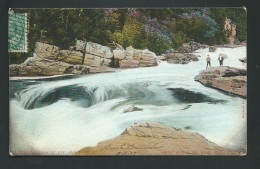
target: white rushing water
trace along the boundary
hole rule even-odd
[[[88,146],[95,146],[98,142],[113,138],[121,134],[125,128],[139,122],[158,122],[174,128],[187,129],[190,131],[199,133],[209,140],[223,147],[237,149],[245,148],[246,126],[246,107],[244,113],[242,105],[246,106],[246,100],[241,98],[227,95],[222,92],[209,88],[205,87],[199,83],[194,81],[194,77],[202,70],[206,68],[206,55],[211,54],[211,66],[218,66],[217,55],[222,52],[228,55],[228,59],[224,60],[224,66],[230,66],[244,68],[246,67],[237,59],[246,57],[246,47],[240,47],[238,48],[220,48],[214,53],[209,53],[207,49],[203,49],[197,50],[195,54],[200,55],[198,62],[192,62],[186,65],[170,64],[163,62],[157,67],[130,69],[124,70],[114,73],[95,74],[82,76],[77,78],[51,81],[44,81],[28,86],[16,94],[17,98],[12,98],[10,102],[10,151],[14,154],[58,154],[62,152],[66,154],[77,151],[82,148]],[[123,113],[123,110],[131,106],[132,104],[144,110],[142,111]],[[186,97],[193,97],[192,92],[196,98],[187,101],[179,98]],[[207,100],[208,97],[215,101]],[[185,95],[181,95],[184,91]]]

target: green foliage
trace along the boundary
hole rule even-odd
[[[167,43],[169,42],[165,41],[156,34],[150,33],[152,34],[150,34],[145,37],[147,38],[143,40],[142,44],[143,48],[150,49],[148,50],[152,51],[158,55],[165,52],[167,50],[171,48],[172,48],[172,43]]]
[[[226,11],[228,18],[230,18],[231,19],[234,24],[235,22],[237,35],[238,40],[242,41],[246,41],[247,37],[247,27],[246,23],[247,19],[246,12],[243,8],[227,8]]]
[[[134,48],[139,48],[141,44],[142,44],[145,37],[145,32],[143,27],[141,23],[140,23],[136,20],[132,18],[127,18],[127,19],[123,28],[122,34],[123,34],[124,43],[123,44],[124,47],[132,45]]]
[[[19,64],[25,61],[28,57],[32,56],[32,53],[9,53],[9,63],[12,64]]]
[[[33,55],[35,44],[38,41],[58,46],[62,49],[68,49],[69,46],[75,45],[75,39],[78,39],[90,41],[105,45],[114,41],[124,47],[132,45],[135,48],[142,49],[146,48],[158,54],[162,53],[166,50],[171,48],[178,49],[184,43],[191,41],[208,44],[219,44],[227,42],[227,35],[224,29],[225,18],[229,18],[236,25],[237,37],[239,41],[246,41],[247,32],[246,21],[246,13],[244,9],[240,8],[165,8],[161,9],[83,9],[16,9],[15,12],[27,12],[29,24],[28,43],[28,53],[21,54],[17,53],[10,53],[10,63],[21,63],[28,57]],[[184,13],[189,16],[193,15],[193,17],[182,17]],[[132,11],[131,15],[128,14]],[[215,27],[211,24],[214,23]]]

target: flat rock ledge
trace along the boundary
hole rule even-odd
[[[209,141],[199,134],[167,127],[161,124],[157,123],[145,123],[135,124],[125,129],[121,135],[115,138],[98,143],[96,147],[86,147],[78,151],[75,155],[83,156],[88,155],[153,155],[244,155],[241,153],[223,148]]]
[[[221,66],[223,67],[217,66],[219,67],[212,67],[202,71],[195,77],[195,81],[199,82],[205,86],[221,90],[230,93],[237,95],[241,97],[246,98],[247,96],[247,83],[246,70],[227,66]]]

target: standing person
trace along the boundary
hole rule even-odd
[[[207,63],[206,70],[209,64],[210,68],[211,66],[211,59],[209,54],[208,54],[206,59]]]
[[[221,52],[218,57],[219,62],[220,66],[223,66],[223,62],[224,58]]]

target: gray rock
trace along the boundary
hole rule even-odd
[[[239,61],[243,63],[247,63],[247,58],[246,57],[244,58],[239,58]]]
[[[196,42],[190,41],[190,42],[183,44],[181,48],[180,47],[179,52],[184,53],[189,53],[196,50],[200,49],[202,46],[201,44]]]
[[[214,46],[210,46],[209,48],[209,52],[215,52],[217,49],[218,48]]]
[[[186,64],[192,61],[198,61],[198,59],[196,55],[192,54],[175,53],[169,53],[171,54],[166,54],[165,56],[166,58],[168,63],[179,64]]]
[[[143,109],[136,107],[133,105],[128,108],[123,110],[123,113],[125,113],[137,111],[142,111]]]

